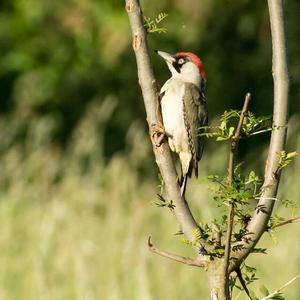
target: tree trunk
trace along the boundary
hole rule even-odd
[[[218,259],[209,264],[208,273],[208,277],[210,292],[210,300],[230,300],[229,289],[227,280],[225,274],[224,268],[224,264],[223,260]]]

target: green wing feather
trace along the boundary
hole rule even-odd
[[[205,96],[204,89],[204,84],[201,89],[201,90],[195,85],[191,83],[185,83],[185,91],[183,100],[184,114],[185,125],[188,133],[189,147],[191,151],[192,155],[192,161],[190,167],[189,174],[187,175],[191,176],[194,169],[195,171],[195,176],[198,177],[198,162],[201,158],[203,151],[203,141],[199,135],[201,132],[200,127],[207,125],[207,109]]]

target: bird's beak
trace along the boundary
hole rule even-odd
[[[169,54],[169,53],[157,50],[155,50],[156,53],[163,58],[166,62],[171,64],[176,61],[173,55]]]

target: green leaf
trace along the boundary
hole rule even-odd
[[[159,27],[158,24],[168,17],[168,14],[162,12],[158,14],[158,16],[153,19],[152,19],[149,17],[144,16],[144,26],[145,26],[148,33],[166,33],[167,31],[168,30],[164,27]]]
[[[269,294],[269,292],[267,288],[263,285],[261,285],[259,289],[260,291],[263,295],[264,296],[268,296]]]
[[[230,127],[229,129],[229,133],[228,134],[230,137],[234,135],[233,134],[235,129],[234,127]]]
[[[253,290],[251,290],[249,291],[251,299],[254,300],[259,300],[259,298],[258,298]]]
[[[194,229],[192,233],[193,237],[193,241],[195,242],[199,242],[201,239],[201,232],[199,228],[195,228],[197,229]]]
[[[267,299],[276,300],[284,300],[285,299],[283,294],[282,293],[278,293],[272,296],[267,298]]]
[[[278,152],[278,167],[276,172],[277,172],[284,168],[290,164],[292,160],[297,154],[296,152],[291,152],[287,153],[285,150],[281,150],[283,151]]]
[[[297,152],[293,151],[295,152],[291,152],[287,153],[286,157],[287,159],[291,159],[295,157],[297,154]]]
[[[183,243],[191,247],[194,246],[193,242],[190,241],[190,240],[183,238],[182,241]]]
[[[253,248],[251,251],[251,253],[254,253],[267,254],[266,250],[267,252],[267,249],[265,248]]]
[[[220,129],[223,130],[225,130],[227,127],[226,121],[222,121],[220,125]]]

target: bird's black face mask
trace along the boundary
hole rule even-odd
[[[175,70],[179,73],[181,73],[181,67],[178,63],[177,61],[173,62],[172,64]]]
[[[176,57],[175,55],[176,61],[172,63],[173,66],[175,70],[179,73],[181,73],[181,67],[187,62],[187,58],[183,56],[180,56]]]

